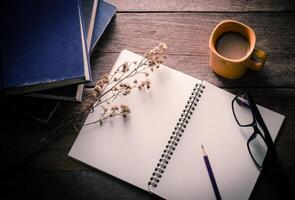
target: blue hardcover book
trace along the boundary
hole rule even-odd
[[[116,6],[113,5],[105,1],[101,0],[82,0],[82,3],[85,29],[87,30],[87,41],[92,40],[89,48],[92,53],[100,38],[107,27],[111,20],[114,16],[117,10]],[[30,96],[34,97],[54,99],[81,102],[83,94],[83,85],[75,85],[41,91],[37,93],[30,94]],[[95,14],[94,23],[92,23],[93,19],[93,14]]]
[[[100,0],[99,3],[96,17],[94,27],[91,43],[91,49],[90,47],[91,53],[92,53],[94,49],[100,38],[104,32],[109,23],[116,13],[117,9],[117,7],[110,3],[103,0]]]
[[[83,84],[76,85],[78,84],[74,85],[73,85],[61,87],[50,89],[40,91],[33,93],[28,94],[27,96],[41,98],[60,100],[72,101],[77,102],[81,102],[82,100],[84,85],[83,87]],[[94,30],[94,24],[96,16],[98,5],[99,0],[81,0],[82,4],[82,11],[84,20],[84,25],[86,33],[86,38],[87,48],[89,52],[90,46],[90,42],[92,38],[93,28]]]
[[[1,88],[7,95],[24,93],[86,82],[91,79],[90,66],[85,34],[81,1],[79,0],[28,0],[24,1],[20,0],[10,1],[1,2],[1,56]]]
[[[85,28],[87,32],[87,44],[88,50],[90,49],[90,45],[92,38],[94,27],[94,25],[96,17],[99,1],[100,0],[82,0],[83,14],[84,18],[84,22]]]

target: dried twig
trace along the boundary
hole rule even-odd
[[[125,105],[115,106],[111,104],[117,97],[121,95],[125,96],[130,94],[136,88],[140,90],[146,89],[150,89],[151,85],[151,81],[147,80],[138,83],[136,78],[131,85],[127,81],[128,79],[133,78],[140,74],[144,74],[147,78],[155,69],[159,68],[160,64],[166,59],[166,54],[167,44],[160,43],[158,47],[156,47],[145,54],[145,55],[139,62],[133,61],[128,61],[119,66],[112,74],[107,74],[101,77],[96,83],[94,88],[89,96],[85,100],[82,105],[82,112],[87,114],[94,111],[95,107],[102,107],[103,112],[99,115],[97,120],[83,125],[90,125],[88,124],[98,123],[102,124],[104,120],[113,117],[117,116],[121,116],[126,117],[130,112],[129,106]],[[112,107],[109,110],[105,105]],[[102,98],[106,96],[105,100]]]

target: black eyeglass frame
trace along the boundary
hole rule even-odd
[[[249,138],[247,142],[247,147],[250,155],[252,159],[258,168],[262,169],[262,167],[266,167],[265,162],[262,163],[262,165],[259,165],[254,157],[251,152],[249,144],[254,139],[259,135],[263,140],[265,143],[267,147],[267,153],[272,159],[276,154],[275,146],[271,138],[270,134],[256,105],[253,99],[248,91],[243,91],[236,95],[235,97],[232,101],[232,111],[235,119],[239,126],[244,127],[253,127],[254,131]],[[239,120],[237,118],[234,108],[234,103],[235,101],[239,102],[237,99],[242,96],[240,95],[244,95],[249,103],[248,108],[251,109],[251,114],[252,112],[253,119],[252,123],[246,124],[240,124]],[[264,133],[264,136],[261,132],[258,127],[258,123],[262,129]]]

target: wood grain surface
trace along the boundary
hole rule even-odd
[[[213,0],[208,0],[204,1],[200,0],[183,0],[179,1],[163,0],[151,0],[147,1],[139,0],[108,0],[115,4],[119,7],[119,12],[250,12],[257,11],[255,12],[268,11],[294,11],[295,7],[295,4],[293,0],[286,0],[282,1],[278,0],[244,0],[240,1],[230,0],[221,0],[217,1]]]
[[[295,177],[295,51],[295,0],[253,0],[245,1],[219,0],[197,1],[185,0],[181,1],[173,0],[108,0],[118,5],[119,11],[104,34],[91,57],[93,83],[88,85],[86,92],[90,91],[93,84],[102,74],[109,72],[121,50],[126,49],[142,54],[160,42],[167,43],[169,47],[168,58],[165,64],[175,69],[199,79],[205,80],[229,91],[235,93],[245,88],[249,89],[256,103],[287,116],[276,142],[276,146],[281,167],[276,169],[263,170],[252,194],[251,199],[294,199]],[[2,103],[0,107],[1,127],[0,153],[1,185],[2,191],[0,195],[0,199],[148,199],[159,199],[143,191],[97,170],[88,167],[66,156],[78,134],[72,124],[56,132],[58,124],[76,111],[77,104],[64,102],[48,125],[42,125],[22,114],[16,113]],[[268,53],[267,64],[261,72],[254,72],[250,70],[239,80],[228,80],[220,77],[213,73],[209,66],[208,41],[213,28],[223,19],[234,19],[242,22],[250,26],[255,30],[257,37],[257,46]],[[83,119],[77,122],[83,123]]]
[[[291,13],[221,13],[126,13],[120,13],[114,20],[110,27],[109,31],[105,33],[103,39],[96,49],[92,58],[92,68],[94,82],[99,77],[100,73],[105,73],[109,71],[113,65],[118,54],[123,48],[141,54],[154,47],[160,42],[166,43],[169,48],[168,52],[169,56],[166,63],[169,66],[200,79],[206,80],[220,87],[295,87],[295,74],[292,63],[295,63],[295,49],[293,48],[295,41],[293,26],[295,19],[295,14]],[[243,78],[236,81],[230,81],[216,76],[209,67],[209,51],[208,46],[210,34],[216,25],[224,19],[235,19],[251,26],[255,30],[257,37],[257,47],[265,50],[268,54],[268,59],[263,71],[256,73],[249,71]]]

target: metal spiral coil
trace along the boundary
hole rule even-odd
[[[194,110],[195,110],[198,103],[205,88],[205,86],[201,84],[196,84],[191,94],[175,127],[161,156],[148,183],[149,188],[150,187],[157,187],[158,184],[173,154],[183,134],[186,127],[187,126],[192,115]]]

